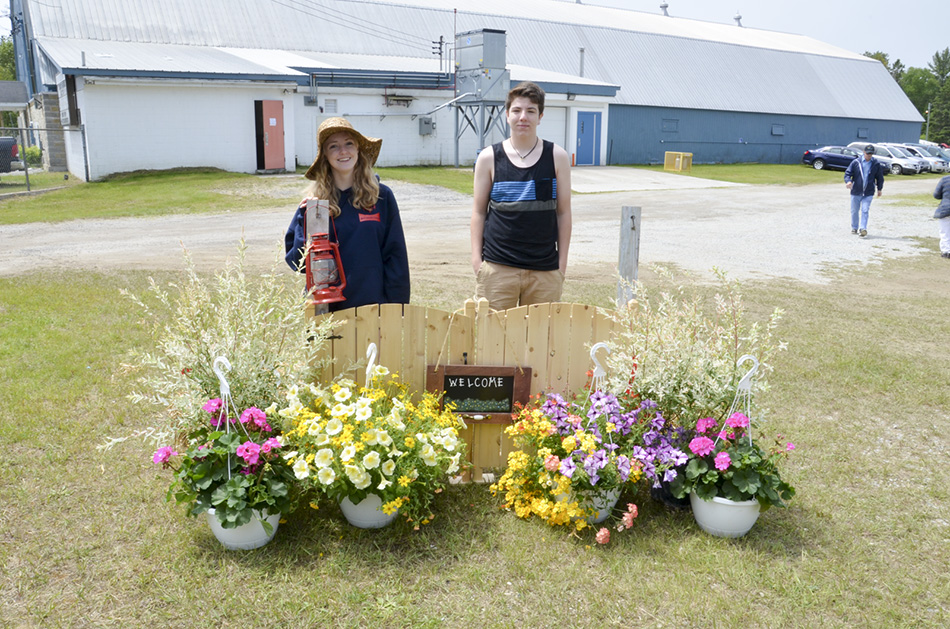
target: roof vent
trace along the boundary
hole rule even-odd
[[[669,6],[667,2],[663,2],[659,5],[664,14],[662,15],[669,17],[669,15],[667,11],[668,7]]]
[[[733,19],[736,21],[737,26],[742,27],[741,21],[742,17],[737,8],[737,12]]]

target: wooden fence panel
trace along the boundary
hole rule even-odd
[[[485,299],[477,303],[467,302],[463,309],[453,314],[437,309],[395,304],[373,305],[334,313],[334,337],[329,346],[335,361],[327,373],[338,376],[365,359],[367,344],[376,343],[378,350],[377,363],[399,372],[402,379],[414,390],[424,390],[427,364],[463,364],[532,367],[531,395],[548,392],[569,393],[580,390],[587,382],[587,373],[592,367],[588,351],[594,343],[608,340],[615,327],[608,314],[588,305],[563,303],[539,304],[498,312],[490,310]],[[504,425],[472,422],[462,435],[468,445],[469,460],[474,464],[473,480],[482,480],[482,468],[504,468],[512,443],[503,433]],[[363,385],[366,370],[358,369],[348,375]]]

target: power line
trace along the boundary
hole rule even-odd
[[[380,25],[338,10],[321,5],[311,1],[299,0],[271,0],[276,4],[312,17],[316,17],[335,25],[353,29],[372,36],[398,44],[421,50],[428,50],[431,43],[429,39],[414,34],[397,31],[387,26]]]

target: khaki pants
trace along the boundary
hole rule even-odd
[[[564,278],[560,270],[546,271],[529,270],[483,261],[476,276],[476,299],[488,299],[490,308],[497,310],[502,310],[525,305],[560,301]]]

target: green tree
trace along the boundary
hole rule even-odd
[[[947,78],[950,74],[950,48],[945,48],[942,52],[938,51],[934,55],[931,62],[928,64],[928,68],[937,78],[941,86],[944,86]]]
[[[950,81],[945,81],[932,105],[930,131],[930,140],[937,142],[950,143]]]
[[[4,36],[0,38],[0,80],[16,80],[16,76],[14,50],[13,42],[11,38]]]
[[[905,72],[905,65],[898,59],[891,65],[888,54],[881,51],[870,52],[866,51],[862,54],[870,58],[875,59],[881,62],[894,79],[895,81],[900,82]]]
[[[921,68],[912,67],[907,69],[899,83],[902,89],[918,111],[923,115],[928,106],[934,101],[940,90],[940,83],[931,71]]]

